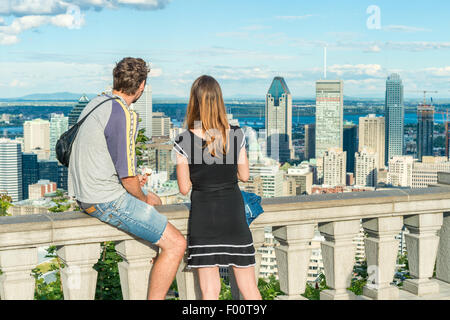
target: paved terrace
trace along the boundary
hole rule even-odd
[[[424,189],[401,189],[355,193],[316,195],[263,199],[264,213],[251,224],[255,248],[261,247],[264,241],[264,227],[272,226],[275,239],[281,244],[275,248],[281,289],[286,294],[279,299],[305,299],[300,295],[305,291],[308,267],[311,255],[310,243],[317,225],[325,240],[321,245],[326,278],[329,289],[321,292],[320,299],[450,299],[450,188],[445,185],[444,176],[441,186]],[[155,247],[101,222],[83,213],[74,212],[61,214],[44,214],[10,217],[0,217],[0,269],[4,272],[0,277],[0,299],[33,299],[35,280],[29,275],[38,262],[37,247],[56,245],[58,255],[67,266],[60,271],[65,299],[94,299],[97,273],[92,267],[100,257],[100,243],[106,241],[116,241],[116,250],[125,260],[118,265],[124,299],[146,299],[151,260],[156,254]],[[370,283],[365,287],[363,296],[357,297],[347,290],[350,285],[356,248],[353,240],[359,231],[361,220],[366,233],[365,246]],[[406,280],[401,290],[392,285],[399,243],[395,238],[405,224],[410,233],[405,235],[411,279]],[[176,276],[181,299],[200,299],[200,291],[195,273],[186,270],[183,261]],[[158,208],[184,235],[187,231],[188,204],[162,206]],[[261,256],[257,254],[256,274],[258,274]],[[239,297],[234,286],[234,296]]]

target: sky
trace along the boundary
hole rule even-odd
[[[344,96],[384,98],[386,76],[398,72],[405,83],[405,98],[424,96],[422,90],[439,91],[427,94],[435,99],[450,97],[450,18],[450,0],[415,1],[335,0],[310,1],[298,0],[67,0],[0,0],[0,98],[12,98],[34,93],[72,92],[79,93],[100,93],[112,84],[112,69],[124,56],[141,57],[150,63],[152,69],[148,81],[152,86],[153,96],[188,97],[191,85],[196,78],[204,74],[214,76],[220,83],[225,97],[259,97],[263,99],[275,75],[284,77],[293,96],[311,98],[315,97],[315,81],[323,78],[323,50],[327,46],[327,79],[344,79]]]

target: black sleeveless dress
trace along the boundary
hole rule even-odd
[[[241,128],[237,126],[231,126],[229,137],[229,148],[227,153],[219,157],[213,158],[209,152],[205,141],[187,129],[175,139],[174,150],[188,159],[190,176],[192,184],[190,213],[188,225],[188,259],[187,264],[188,268],[207,267],[217,266],[224,267],[230,266],[247,267],[255,265],[255,250],[253,244],[252,236],[246,221],[244,205],[242,195],[238,185],[237,172],[237,159],[242,146],[245,145],[245,137]]]

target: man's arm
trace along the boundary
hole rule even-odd
[[[144,194],[141,188],[141,184],[138,176],[134,176],[130,177],[126,177],[121,179],[122,184],[127,191],[128,193],[142,201],[154,206],[162,204],[161,199],[155,194],[151,192],[148,192],[147,196]]]

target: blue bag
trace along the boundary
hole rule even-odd
[[[260,214],[264,212],[264,211],[261,205],[261,197],[253,193],[247,192],[241,190],[242,196],[244,201],[245,211],[247,222],[249,226],[255,218],[256,219]]]

